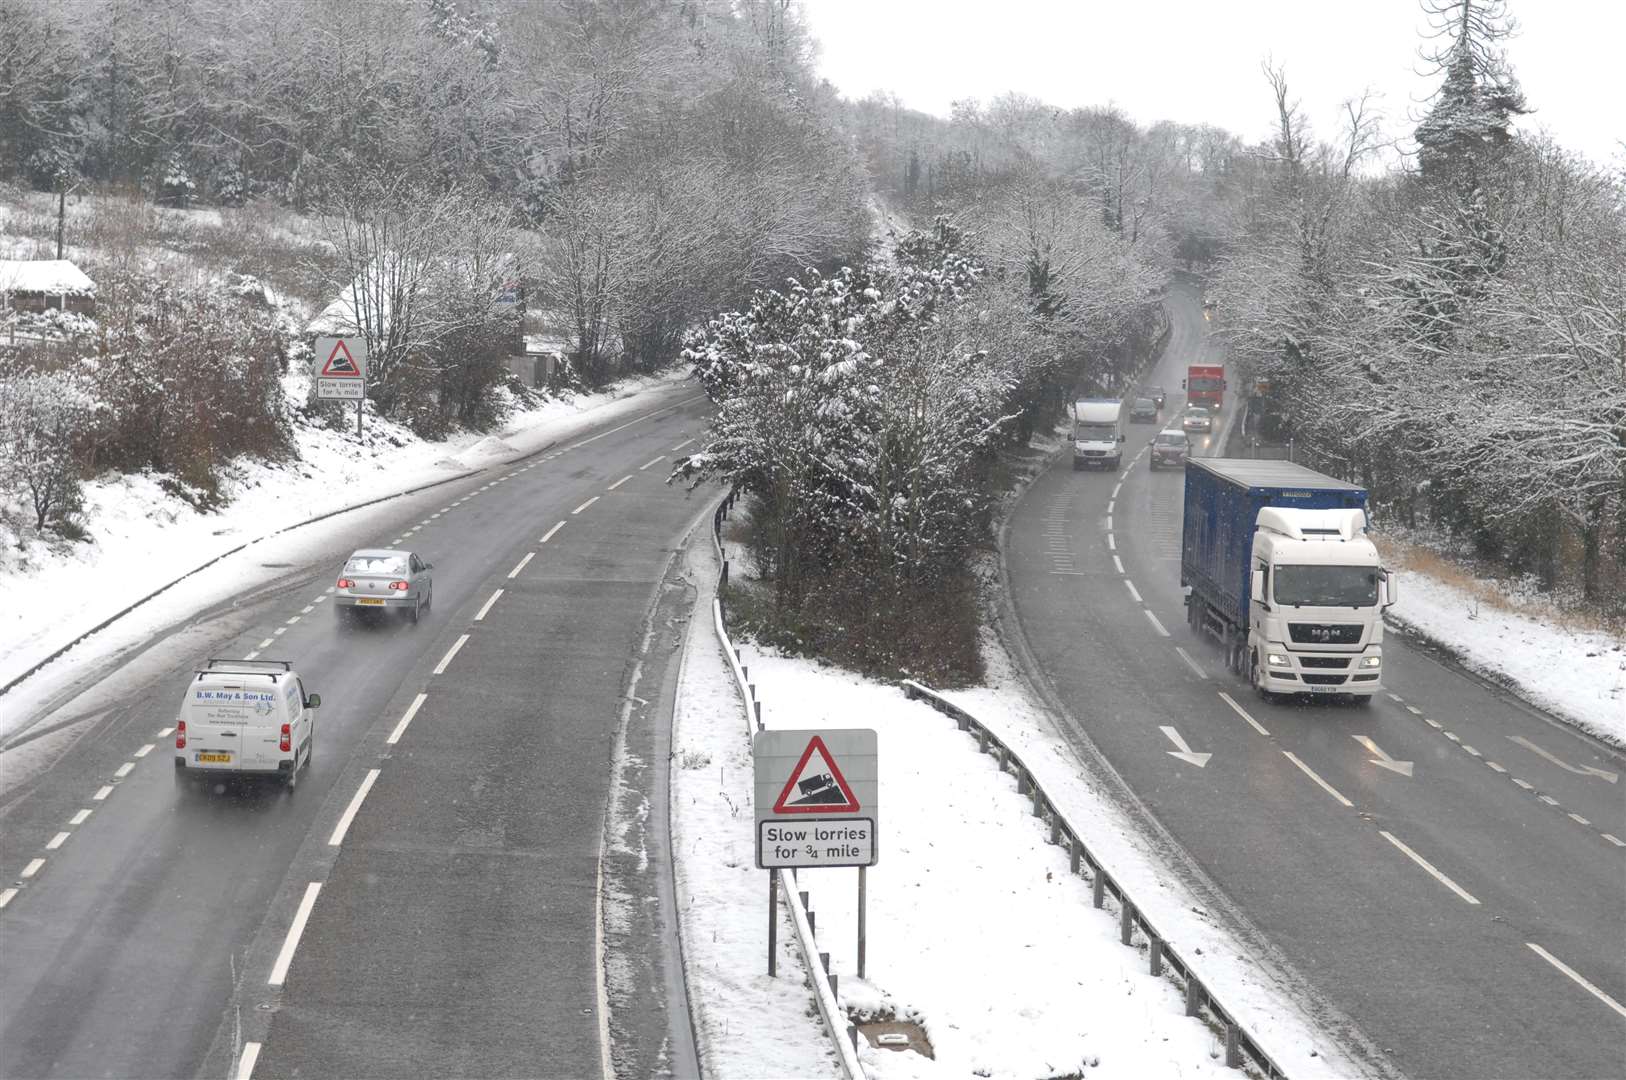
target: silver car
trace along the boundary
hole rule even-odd
[[[337,579],[333,602],[337,618],[345,618],[358,609],[398,610],[416,623],[422,611],[432,607],[432,564],[424,561],[414,552],[396,549],[362,549],[354,552],[346,562]]]

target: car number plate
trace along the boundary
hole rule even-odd
[[[362,605],[370,605],[383,606],[386,600],[379,598],[361,598],[357,602]]]
[[[230,752],[199,752],[195,755],[198,763],[209,763],[228,764],[231,762],[232,756]]]
[[[1336,693],[1339,688],[1332,686],[1309,686],[1310,693]]]

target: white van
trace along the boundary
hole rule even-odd
[[[1115,399],[1083,399],[1073,404],[1073,466],[1075,470],[1091,467],[1104,467],[1116,470],[1121,465],[1123,436],[1120,423],[1122,402]]]
[[[309,766],[313,753],[314,711],[320,704],[320,695],[306,694],[303,682],[290,661],[211,659],[205,668],[196,670],[181,704],[175,730],[175,777],[183,788],[196,778],[227,774],[278,778],[290,791],[296,787],[300,769]]]

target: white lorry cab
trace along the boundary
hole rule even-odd
[[[195,779],[229,775],[260,776],[278,780],[291,790],[296,787],[301,768],[310,766],[314,743],[314,715],[321,702],[318,694],[307,694],[301,678],[289,661],[211,659],[205,667],[195,671],[181,703],[175,730],[175,772],[177,783],[184,788]]]
[[[1093,467],[1117,469],[1121,463],[1124,437],[1121,426],[1122,402],[1115,399],[1083,399],[1073,403],[1073,466],[1075,470]]]

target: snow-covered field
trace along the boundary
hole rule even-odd
[[[839,976],[839,998],[849,1013],[917,1021],[927,1030],[936,1058],[860,1045],[860,1059],[871,1077],[1227,1077],[1221,1039],[1185,1013],[1175,984],[1148,974],[1145,952],[1120,945],[1115,914],[1093,909],[1088,884],[1069,874],[1065,850],[1051,845],[1015,786],[952,720],[890,685],[747,647],[745,656],[770,728],[874,727],[879,734],[883,788],[879,864],[869,872],[867,979],[856,978],[855,871],[802,871],[799,880],[817,917],[819,942]],[[804,981],[788,920],[780,918],[780,977],[766,976],[767,873],[754,868],[751,759],[744,716],[708,615],[715,565],[704,537],[691,546],[691,568],[702,596],[690,625],[673,745],[673,830],[690,989],[704,1066],[717,1078],[838,1075]],[[1026,698],[1001,655],[990,651],[992,687],[954,696],[1016,747],[1069,819],[1185,955],[1198,948],[1212,987],[1294,1077],[1359,1075],[1360,1071],[1269,975],[1269,965],[1244,954],[1144,847],[1112,803],[1089,789],[1069,751]]]
[[[55,550],[36,542],[20,548],[10,536],[0,578],[0,686],[7,683],[115,613],[214,558],[248,543],[258,554],[269,537],[299,523],[413,488],[452,478],[532,452],[597,422],[657,406],[654,395],[642,391],[667,391],[676,401],[687,373],[681,370],[659,379],[632,379],[600,393],[559,400],[513,415],[499,433],[429,443],[386,421],[369,418],[369,439],[358,444],[353,428],[342,432],[307,425],[295,429],[299,460],[278,464],[242,460],[229,464],[224,489],[230,500],[219,512],[202,513],[162,487],[157,476],[111,474],[86,484],[85,520],[91,540]],[[147,633],[213,602],[191,592],[147,603],[107,633]],[[29,717],[29,704],[38,702],[55,668],[68,666],[77,649],[5,697],[0,716],[0,740]],[[255,585],[249,577],[220,575],[226,595]],[[278,558],[298,557],[279,546]],[[302,386],[289,389],[301,401]]]
[[[1404,629],[1414,629],[1453,650],[1465,665],[1513,688],[1528,701],[1616,745],[1626,747],[1626,642],[1601,631],[1568,630],[1552,620],[1504,610],[1483,603],[1463,590],[1420,572],[1400,571],[1400,599],[1386,617]]]

